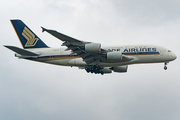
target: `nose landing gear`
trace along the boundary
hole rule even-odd
[[[164,70],[167,70],[167,62],[164,63],[165,67],[164,65]]]

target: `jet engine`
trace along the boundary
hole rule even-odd
[[[118,51],[113,51],[115,52],[108,52],[106,56],[108,60],[110,60],[117,61],[122,60],[122,52]]]
[[[90,44],[85,44],[85,51],[87,52],[96,53],[100,53],[101,51],[101,44],[99,43],[88,43]]]
[[[125,66],[117,66],[110,68],[115,72],[121,72],[119,73],[123,72],[127,72],[128,65],[127,67],[127,65]]]
[[[102,72],[106,74],[108,73],[112,73],[112,70],[107,67],[104,68],[100,70],[102,71]]]

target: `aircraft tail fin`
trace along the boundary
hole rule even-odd
[[[37,35],[32,32],[34,31],[32,31],[20,20],[10,20],[19,39],[21,44],[24,49],[33,48],[46,48],[48,47]]]

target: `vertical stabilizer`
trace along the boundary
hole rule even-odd
[[[48,46],[35,34],[34,33],[34,32],[29,29],[28,26],[27,26],[20,20],[10,20],[18,37],[20,41],[22,46],[24,49],[33,48],[47,48]]]

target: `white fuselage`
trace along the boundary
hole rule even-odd
[[[128,56],[133,57],[133,60],[128,61],[124,62],[123,61],[119,62],[110,62],[106,63],[101,62],[99,65],[104,67],[117,66],[133,64],[150,63],[170,62],[171,61],[175,59],[176,59],[176,55],[172,52],[166,48],[161,46],[153,45],[124,45],[120,46],[109,46],[101,47],[104,49],[114,51],[119,51],[123,53],[121,54]],[[82,58],[80,58],[77,54],[73,54],[71,55],[72,50],[65,51],[66,48],[64,47],[60,47],[62,48],[43,48],[25,49],[39,54],[41,55],[37,57],[22,57],[22,58],[35,61],[43,62],[51,64],[67,66],[74,66],[83,67],[87,66],[86,62],[84,62]],[[15,55],[18,56],[19,58],[19,55]]]

